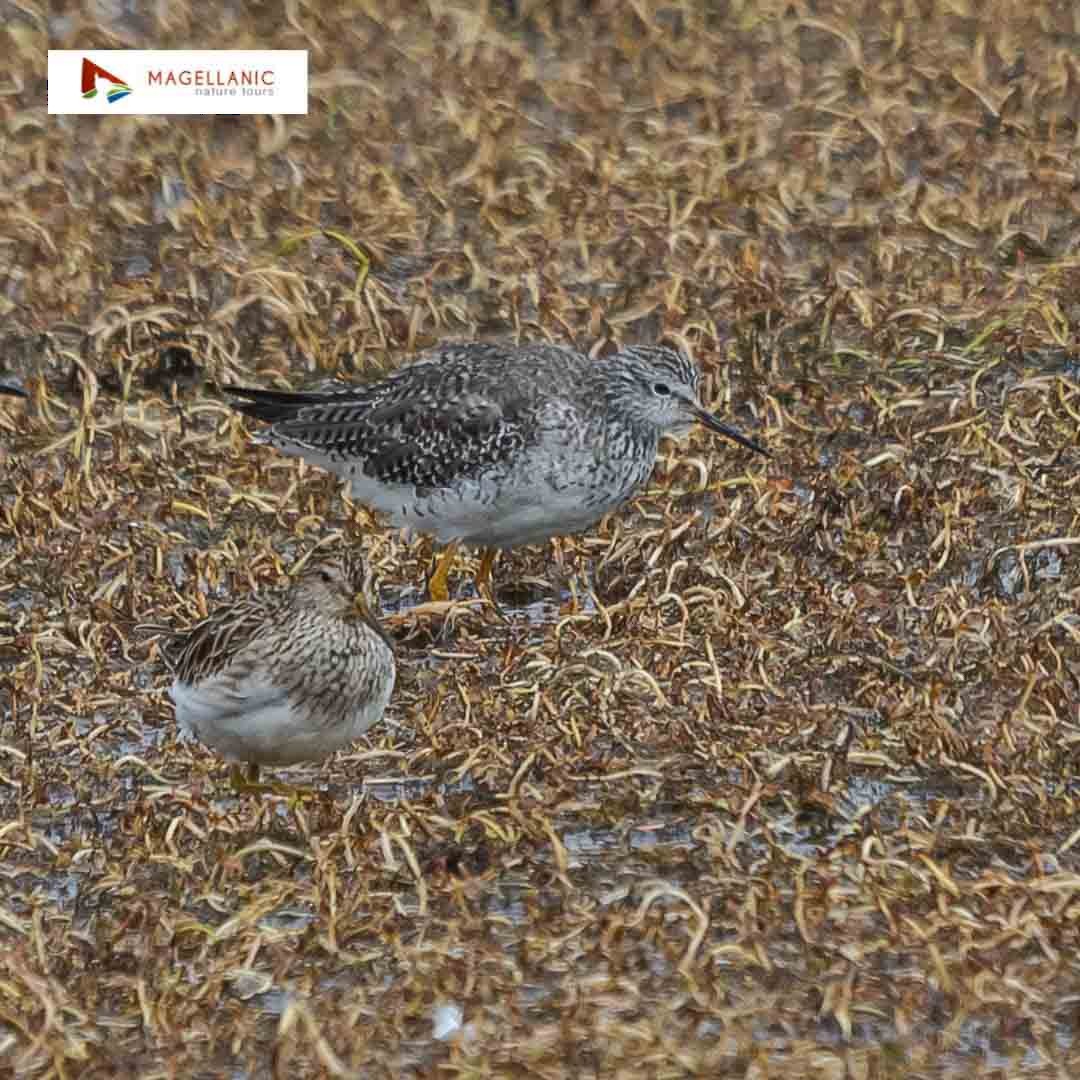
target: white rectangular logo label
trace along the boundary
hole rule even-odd
[[[200,114],[308,114],[308,52],[304,50],[48,50],[48,114],[161,115]]]

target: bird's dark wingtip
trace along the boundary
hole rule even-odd
[[[0,382],[0,394],[8,395],[25,399],[29,396],[24,389],[11,383]]]
[[[318,403],[324,397],[320,394],[244,387],[232,385],[223,385],[222,391],[236,400],[229,401],[230,407],[243,415],[272,423],[276,421],[293,417],[299,409],[306,405]]]
[[[300,392],[238,386],[229,384],[221,387],[222,391],[228,395],[254,401],[270,401],[280,403],[289,403],[309,400],[313,395]]]

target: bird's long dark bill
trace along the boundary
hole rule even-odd
[[[765,456],[771,456],[767,450],[757,443],[744,436],[738,431],[724,423],[711,414],[703,410],[695,410],[697,418],[705,427],[730,439],[747,448]]]

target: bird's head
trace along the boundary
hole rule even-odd
[[[766,450],[703,408],[699,399],[700,373],[695,363],[682,352],[667,346],[628,346],[606,362],[615,365],[612,377],[613,396],[636,423],[655,429],[658,436],[667,435],[679,436],[687,433],[698,423],[758,453],[769,456]]]

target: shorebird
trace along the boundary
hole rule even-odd
[[[447,575],[458,543],[484,548],[476,585],[491,602],[491,568],[497,551],[584,530],[628,499],[651,476],[661,436],[686,434],[696,423],[766,457],[769,452],[708,412],[699,401],[700,372],[692,359],[667,346],[631,346],[597,362],[576,351],[547,344],[521,345],[466,343],[438,345],[380,381],[337,391],[295,392],[226,386],[234,410],[270,424],[254,440],[327,469],[351,482],[352,498],[386,514],[394,525],[429,533],[449,546],[428,585],[432,600],[447,600]]]
[[[176,634],[175,647],[162,653],[175,678],[170,691],[179,727],[233,762],[231,777],[234,791],[276,791],[283,786],[258,784],[259,767],[319,760],[354,741],[383,716],[395,682],[395,657],[389,641],[365,600],[361,566],[348,557],[340,561],[305,565],[287,594],[259,595],[219,608],[189,631]]]

